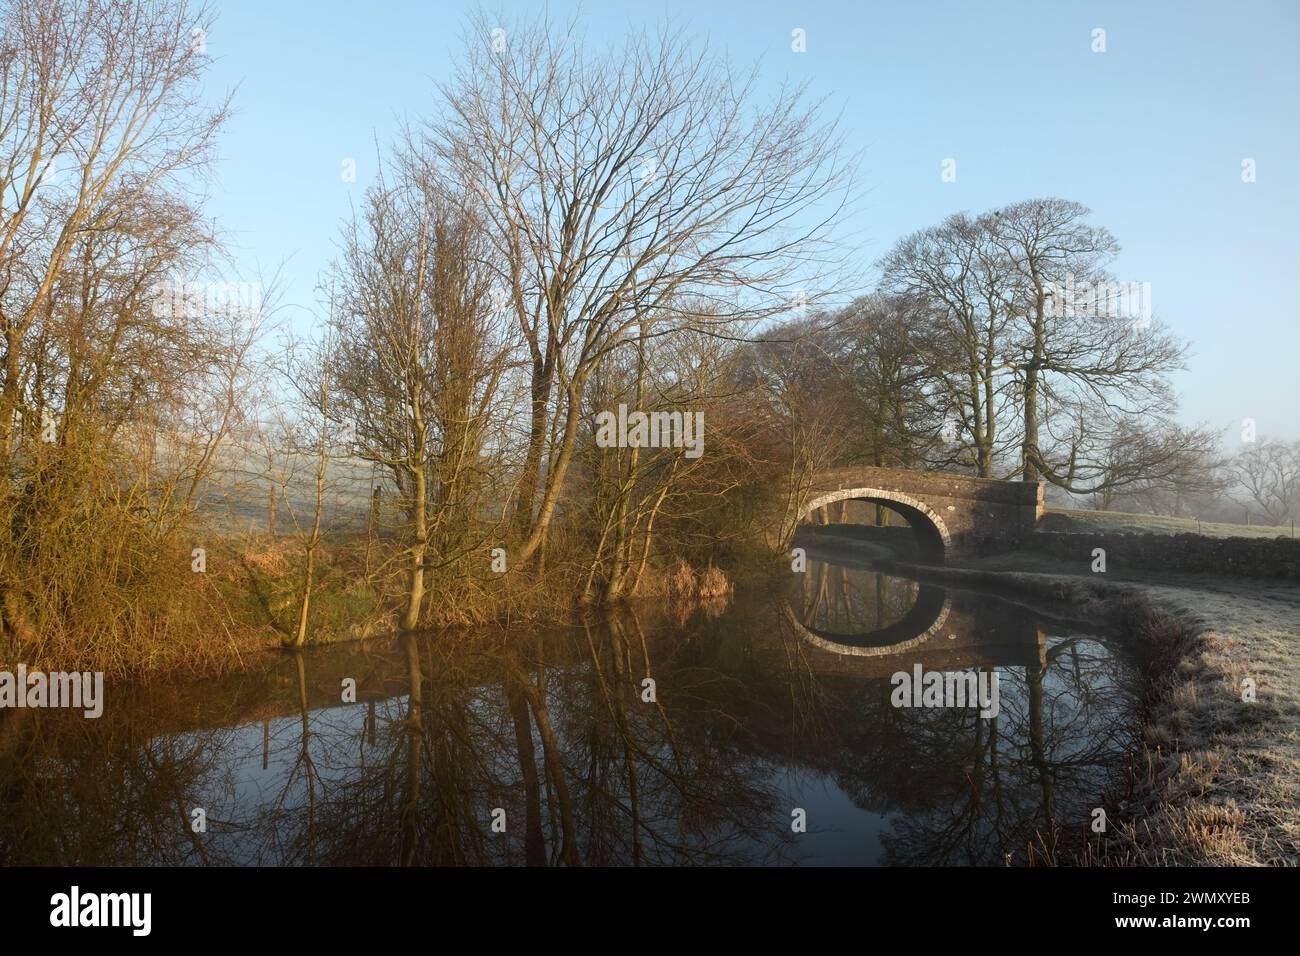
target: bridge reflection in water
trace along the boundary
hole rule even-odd
[[[106,714],[93,722],[58,711],[0,713],[0,861],[13,864],[623,864],[780,863],[989,864],[1057,853],[1082,833],[1134,744],[1131,669],[1104,641],[1033,620],[1028,613],[976,595],[951,593],[942,628],[923,643],[890,654],[854,655],[811,643],[784,600],[753,596],[718,616],[698,615],[685,625],[631,608],[564,632],[481,635],[472,648],[441,635],[327,648],[287,657],[255,673],[202,683],[111,688]],[[864,647],[910,613],[923,589],[826,567],[803,584],[814,598],[810,622],[828,645],[838,633]],[[890,705],[890,672],[923,666],[996,668],[1000,675],[1000,713],[988,721],[969,708],[898,708]],[[340,703],[343,678],[357,680],[357,703]],[[208,832],[192,832],[191,811],[206,809]],[[794,808],[807,811],[808,833],[791,831]],[[655,700],[646,700],[646,677],[655,681]]]
[[[1047,635],[1031,613],[1008,614],[1005,603],[963,601],[955,609],[952,595],[946,587],[882,573],[862,564],[849,565],[810,558],[806,573],[799,577],[787,604],[787,615],[795,632],[818,651],[838,657],[876,659],[856,665],[858,673],[896,671],[900,656],[934,669],[1008,665],[1043,666]]]
[[[796,629],[815,646],[832,653],[863,657],[884,657],[927,644],[931,639],[944,632],[951,612],[951,603],[944,588],[870,571],[812,560],[799,580],[802,586],[794,597],[789,616]]]

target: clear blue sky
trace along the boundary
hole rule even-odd
[[[742,63],[760,59],[765,80],[806,79],[839,110],[851,145],[864,151],[861,178],[866,194],[848,228],[862,240],[862,262],[871,263],[899,237],[960,210],[978,211],[1023,198],[1054,195],[1082,202],[1117,236],[1123,251],[1113,270],[1119,280],[1151,283],[1155,315],[1194,345],[1189,371],[1177,378],[1186,420],[1229,428],[1229,447],[1235,447],[1242,418],[1255,418],[1261,433],[1300,438],[1300,55],[1300,1],[1176,2],[789,2],[592,2],[583,11],[588,43],[616,42],[628,27],[674,17]],[[207,38],[214,91],[236,86],[236,115],[223,136],[210,210],[238,252],[242,280],[284,265],[284,302],[312,307],[318,277],[335,253],[338,227],[374,172],[375,140],[386,149],[402,116],[417,118],[438,108],[433,82],[448,75],[471,5],[448,0],[347,2],[328,0],[216,0],[217,25]],[[340,163],[349,156],[358,162],[357,183],[342,182]],[[939,164],[948,156],[957,160],[957,181],[942,183]],[[792,29],[806,30],[807,53],[791,52]],[[577,6],[552,1],[552,18],[566,21]],[[1244,158],[1256,160],[1257,182],[1241,182]],[[539,5],[516,3],[485,9],[527,14]],[[1106,53],[1093,53],[1092,30],[1106,30]]]

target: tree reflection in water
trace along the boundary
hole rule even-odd
[[[901,654],[853,658],[810,643],[776,600],[746,599],[715,620],[700,616],[684,625],[622,607],[569,632],[485,635],[471,645],[433,635],[290,654],[262,673],[196,685],[118,691],[98,722],[54,711],[0,713],[0,862],[33,864],[638,865],[841,861],[898,864],[984,864],[1053,856],[1064,834],[1080,833],[1134,740],[1133,672],[1105,641],[1037,624],[1028,613],[975,595],[951,594],[942,633]],[[916,586],[822,565],[808,580],[816,601],[799,609],[822,630],[885,628],[907,614]],[[929,669],[996,668],[1000,676],[1000,714],[982,720],[974,709],[891,707],[889,675],[916,663]],[[811,806],[809,834],[791,833],[791,809]],[[357,679],[361,697],[354,705],[339,702],[342,677]],[[191,811],[206,809],[208,832],[191,832]],[[492,828],[496,809],[504,810],[505,832]]]

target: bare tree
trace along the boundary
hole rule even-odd
[[[339,443],[334,433],[331,402],[335,389],[337,346],[334,327],[327,324],[318,342],[301,347],[291,342],[286,346],[287,380],[297,396],[301,413],[293,424],[294,440],[288,451],[295,458],[301,449],[311,455],[314,496],[310,528],[304,536],[303,548],[304,558],[303,583],[300,595],[297,625],[290,643],[294,647],[302,647],[307,640],[318,553],[322,545],[327,494],[330,489],[329,467],[339,453]],[[286,494],[285,502],[296,529],[299,523],[291,502]]]
[[[943,376],[950,344],[942,328],[932,320],[932,313],[908,297],[877,295],[861,298],[837,316],[832,347],[838,375],[831,387],[844,390],[851,397],[860,431],[851,438],[854,455],[875,466],[971,465],[970,461],[952,457],[944,440],[944,428],[949,396]]]
[[[855,426],[846,390],[832,386],[837,376],[835,358],[831,351],[827,316],[821,314],[781,325],[750,350],[738,372],[738,381],[751,390],[746,397],[779,447],[779,460],[784,467],[775,544],[780,549],[787,547],[802,516],[799,510],[805,494],[818,470],[845,463]]]
[[[725,512],[729,494],[756,478],[758,470],[744,439],[748,427],[733,411],[748,390],[737,386],[735,375],[738,345],[698,331],[683,331],[658,339],[638,337],[596,370],[586,398],[592,414],[623,404],[662,423],[657,440],[624,448],[600,448],[594,441],[595,426],[583,432],[578,471],[587,479],[579,499],[590,502],[585,510],[596,540],[582,596],[594,599],[593,583],[599,575],[605,584],[599,596],[605,603],[634,593],[645,574],[653,548],[676,557],[701,555],[708,562],[740,528],[710,521],[708,534],[691,534],[710,515]],[[665,432],[683,437],[682,423],[689,424],[693,447],[668,442]],[[703,455],[706,426],[708,455]]]
[[[1113,314],[1102,301],[1063,302],[1065,290],[1073,287],[1102,288],[1106,280],[1105,267],[1119,249],[1108,230],[1088,224],[1089,209],[1077,203],[1051,198],[1017,202],[982,218],[1018,279],[1018,287],[1009,299],[1016,324],[1009,357],[1015,372],[1023,424],[1021,432],[1021,473],[1026,482],[1042,478],[1073,492],[1099,491],[1109,479],[1099,459],[1112,434],[1134,419],[1154,422],[1168,415],[1174,406],[1166,374],[1181,367],[1186,348],[1152,320],[1134,321],[1138,317]],[[1159,442],[1132,446],[1134,451],[1149,449],[1156,455],[1148,464],[1155,469],[1168,460],[1167,449]],[[1135,459],[1130,470],[1140,469],[1144,463]]]
[[[1094,500],[1101,510],[1112,510],[1121,505],[1139,507],[1151,512],[1182,516],[1187,512],[1197,515],[1225,489],[1229,481],[1224,474],[1217,433],[1205,428],[1186,428],[1164,420],[1149,425],[1140,420],[1123,422],[1112,434],[1104,454],[1103,469]]]
[[[960,213],[902,240],[881,262],[881,289],[914,302],[923,324],[934,327],[932,368],[937,376],[936,409],[954,424],[959,463],[966,455],[975,474],[992,477],[1014,448],[1016,469],[1026,481],[1045,480],[1074,493],[1098,493],[1150,479],[1160,481],[1204,446],[1205,434],[1169,425],[1175,402],[1166,374],[1181,367],[1186,348],[1147,315],[1122,313],[1134,304],[1118,294],[1105,269],[1119,248],[1108,230],[1088,223],[1089,210],[1077,203],[1052,198],[1023,201],[974,217]],[[1112,453],[1124,449],[1122,464]]]
[[[200,83],[209,60],[202,48],[209,15],[175,0],[14,0],[0,9],[0,461],[6,473],[0,501],[10,532],[0,544],[0,581],[5,627],[34,636],[29,656],[59,655],[66,663],[89,657],[103,670],[204,658],[207,651],[186,638],[217,597],[205,586],[176,587],[179,574],[191,577],[189,530],[232,429],[238,425],[258,323],[257,309],[218,308],[159,293],[211,266],[219,250],[200,210],[196,184],[227,111],[225,102],[205,106]]]
[[[490,306],[490,266],[478,223],[463,207],[440,192],[433,180],[412,178],[403,172],[392,185],[383,180],[369,192],[361,217],[349,226],[337,275],[338,299],[333,318],[339,350],[331,417],[353,430],[355,455],[384,468],[395,486],[406,521],[402,530],[406,591],[402,625],[407,631],[418,626],[430,567],[445,567],[482,545],[472,522],[481,517],[483,493],[492,487],[495,470],[485,456],[502,445],[497,410],[498,391],[508,369],[512,343]]]
[[[823,123],[800,89],[783,89],[769,104],[755,104],[753,73],[742,75],[675,29],[633,36],[624,46],[602,51],[545,20],[503,27],[504,44],[493,44],[494,23],[481,16],[471,23],[464,64],[445,92],[450,108],[419,135],[420,155],[477,198],[503,271],[498,281],[525,341],[530,365],[530,417],[516,509],[521,561],[531,559],[546,539],[578,439],[584,389],[596,368],[631,336],[658,336],[699,321],[720,332],[737,320],[775,314],[806,289],[809,301],[827,291],[835,253],[829,241],[848,179],[833,123]]]
[[[881,262],[883,290],[911,301],[922,319],[938,331],[930,346],[943,352],[935,366],[941,386],[942,414],[948,421],[950,441],[969,454],[976,475],[992,478],[1001,421],[1007,413],[1011,390],[1006,357],[1012,275],[1006,256],[993,241],[985,222],[959,213],[935,226],[901,240]]]
[[[0,452],[7,458],[13,446],[16,415],[28,410],[23,393],[38,383],[27,354],[42,342],[41,324],[59,311],[58,287],[77,263],[107,256],[121,271],[121,255],[144,236],[120,231],[123,219],[139,223],[144,209],[176,222],[176,199],[164,198],[163,190],[176,190],[180,176],[206,163],[214,134],[227,116],[225,103],[212,110],[200,106],[198,81],[208,60],[197,41],[211,25],[208,13],[168,0],[14,0],[0,16],[0,193],[4,198],[0,229],[0,327],[4,351],[0,366]],[[149,272],[118,272],[137,301],[144,297],[139,283]],[[180,222],[192,222],[192,215],[181,211]]]
[[[1300,513],[1300,442],[1287,443],[1279,440],[1263,439],[1242,449],[1232,463],[1231,470],[1238,486],[1249,502],[1258,507],[1272,524],[1280,524]]]

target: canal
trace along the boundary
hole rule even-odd
[[[108,688],[105,714],[97,721],[64,712],[8,712],[0,724],[0,864],[474,865],[478,864],[997,865],[1038,861],[1083,833],[1137,744],[1138,674],[1114,641],[983,594],[949,590],[875,572],[867,565],[811,560],[788,593],[757,593],[679,614],[666,607],[622,608],[571,628],[395,639],[308,649],[238,675],[198,682]],[[997,689],[996,714],[983,716],[974,701],[898,707],[899,675],[975,673]]]

